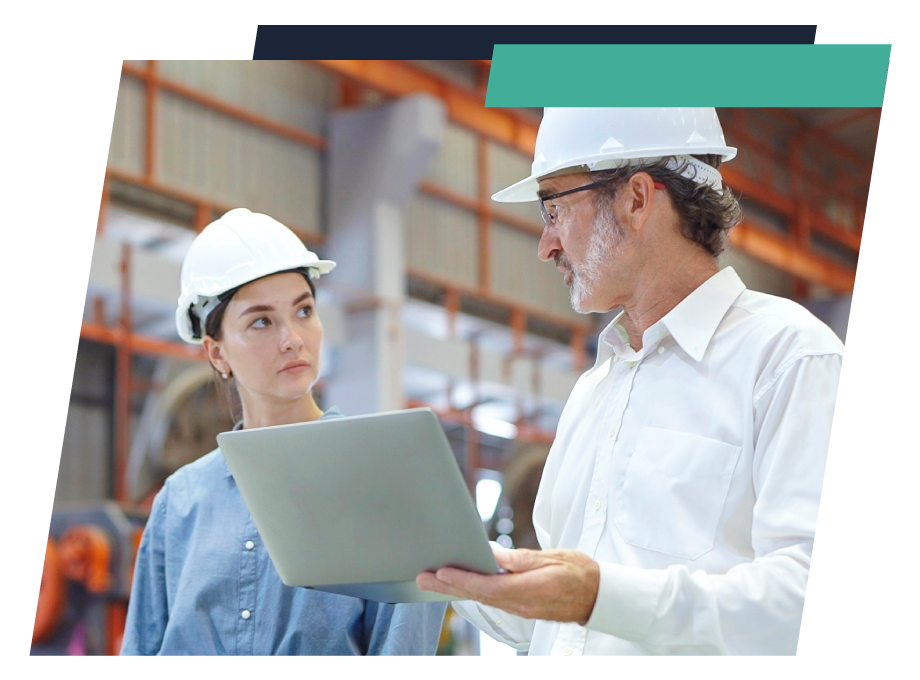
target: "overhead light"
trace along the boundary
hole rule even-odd
[[[516,439],[518,434],[518,429],[514,424],[496,418],[481,416],[474,411],[472,421],[474,428],[483,433],[507,439]]]
[[[476,485],[476,501],[477,509],[483,522],[490,520],[494,514],[502,491],[502,486],[501,482],[495,479],[487,478],[481,478]]]

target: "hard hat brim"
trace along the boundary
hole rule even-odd
[[[532,175],[492,195],[491,199],[496,202],[505,203],[514,203],[529,202],[538,200],[539,178]]]

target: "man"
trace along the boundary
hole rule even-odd
[[[579,379],[564,409],[540,485],[532,518],[542,551],[498,551],[498,563],[509,573],[486,576],[449,568],[419,575],[418,586],[473,600],[454,604],[461,614],[495,638],[533,654],[795,654],[843,348],[831,330],[794,302],[747,290],[731,267],[720,271],[716,260],[741,212],[717,169],[736,152],[727,147],[714,109],[579,109],[546,109],[537,140],[532,176],[493,196],[498,201],[540,200],[545,223],[538,256],[554,261],[571,290],[572,307],[581,312],[623,310],[601,334],[596,364]]]

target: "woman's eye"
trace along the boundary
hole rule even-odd
[[[303,307],[299,310],[301,316],[306,317],[311,317],[313,314],[313,309],[312,305],[308,305]]]
[[[260,317],[252,322],[251,327],[254,328],[266,328],[269,324],[268,319],[264,317]]]

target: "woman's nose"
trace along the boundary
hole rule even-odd
[[[281,350],[286,351],[304,346],[303,340],[297,330],[288,324],[284,324],[281,329]]]

